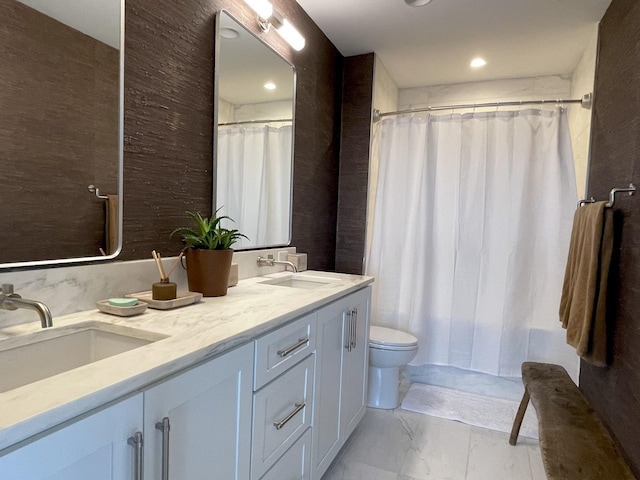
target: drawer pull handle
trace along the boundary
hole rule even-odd
[[[304,338],[300,338],[297,343],[294,344],[289,347],[282,350],[277,351],[277,354],[281,357],[285,357],[294,351],[303,346],[307,345],[309,341],[309,340],[308,336]]]
[[[305,402],[300,402],[302,403],[296,403],[295,405],[295,409],[290,413],[283,419],[279,421],[274,422],[273,424],[277,430],[279,430],[285,426],[293,417],[303,409],[305,408]]]
[[[143,434],[140,432],[136,432],[133,436],[128,438],[127,443],[134,448],[134,458],[133,475],[134,480],[143,480]]]

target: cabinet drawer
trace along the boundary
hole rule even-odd
[[[311,433],[311,429],[308,429],[283,455],[275,464],[260,480],[306,480],[310,478],[310,471]]]
[[[310,355],[273,382],[254,394],[253,431],[253,437],[251,475],[253,479],[259,479],[295,442],[311,424],[315,355]]]
[[[254,392],[258,390],[316,349],[316,313],[305,316],[260,338],[255,341],[255,362]]]

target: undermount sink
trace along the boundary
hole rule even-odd
[[[318,277],[306,275],[291,274],[287,274],[259,282],[261,284],[303,289],[313,289],[335,283],[340,280],[326,277]]]
[[[167,337],[156,333],[100,322],[87,322],[70,326],[43,330],[35,333],[17,336],[0,342],[0,393],[4,392],[95,362],[129,351]]]

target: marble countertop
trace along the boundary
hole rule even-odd
[[[54,328],[79,329],[88,322],[94,322],[98,329],[107,322],[111,332],[129,327],[149,332],[150,337],[167,336],[162,339],[149,344],[0,394],[0,450],[117,399],[142,390],[147,386],[167,376],[252,340],[262,334],[373,282],[371,277],[323,272],[308,271],[296,275],[326,278],[332,282],[313,289],[293,288],[264,284],[265,280],[291,275],[286,272],[242,280],[223,297],[206,297],[199,303],[170,310],[148,309],[140,315],[129,317],[119,317],[92,310],[54,318]],[[0,329],[0,350],[4,350],[19,342],[21,335],[42,331],[39,321]]]

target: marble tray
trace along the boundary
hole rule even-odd
[[[148,304],[149,308],[155,309],[166,310],[180,307],[199,302],[202,298],[203,294],[198,292],[182,291],[177,291],[177,299],[167,300],[153,300],[151,291],[150,291],[127,294],[123,295],[126,297],[134,297]]]

